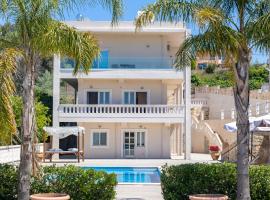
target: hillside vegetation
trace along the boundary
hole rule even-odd
[[[219,70],[215,69],[212,73],[206,73],[206,71],[193,71],[192,74],[191,81],[193,86],[206,86],[204,85],[213,86],[219,86],[222,88],[231,87],[234,85],[233,72],[229,70]],[[268,80],[269,72],[262,66],[251,66],[249,69],[249,75],[250,83],[249,81],[250,88],[251,90],[260,89],[263,84],[268,82]]]

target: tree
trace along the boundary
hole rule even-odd
[[[235,79],[234,92],[235,105],[237,114],[237,169],[237,200],[246,200],[250,199],[249,179],[249,158],[248,154],[249,136],[249,119],[248,115],[249,105],[249,75],[248,69],[250,65],[252,50],[256,48],[262,51],[267,50],[270,44],[270,36],[269,32],[270,28],[270,4],[268,0],[180,0],[158,0],[154,3],[149,5],[142,10],[140,15],[136,20],[136,26],[139,27],[150,23],[155,19],[162,21],[183,21],[187,23],[195,23],[199,29],[199,34],[188,37],[180,47],[176,56],[176,61],[175,66],[179,68],[190,65],[190,60],[194,59],[198,53],[203,54],[209,53],[212,56],[220,55],[225,55],[226,60],[231,64],[234,74]]]
[[[83,32],[79,32],[74,28],[68,26],[54,19],[54,16],[62,15],[64,8],[71,8],[76,5],[83,5],[97,3],[101,3],[103,6],[111,9],[113,14],[112,23],[115,23],[121,14],[122,3],[121,0],[99,0],[95,1],[79,0],[67,0],[63,1],[55,0],[0,0],[0,11],[2,15],[14,25],[16,32],[11,39],[0,38],[0,47],[3,51],[7,48],[15,49],[13,51],[22,51],[21,56],[16,58],[17,60],[16,66],[23,70],[23,90],[22,94],[23,98],[22,137],[21,154],[19,170],[18,200],[29,200],[30,182],[32,155],[32,143],[34,140],[33,136],[35,131],[36,124],[35,120],[34,97],[35,77],[42,58],[51,56],[54,54],[60,54],[69,57],[75,61],[74,73],[81,71],[87,73],[93,61],[99,55],[99,47],[97,41],[94,36],[89,33]],[[9,67],[15,67],[14,63],[10,63]],[[10,52],[9,58],[12,58],[12,52]]]

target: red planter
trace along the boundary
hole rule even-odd
[[[228,200],[228,196],[219,194],[195,194],[197,195],[193,195],[189,196],[189,199],[192,200]]]
[[[30,199],[33,200],[69,200],[70,198],[70,196],[66,194],[56,193],[43,193],[39,194],[35,194],[30,196]]]

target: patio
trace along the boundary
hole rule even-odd
[[[183,156],[179,157],[175,157],[172,159],[86,159],[84,162],[78,163],[74,160],[60,160],[52,162],[58,166],[62,166],[68,164],[70,164],[82,167],[85,166],[100,167],[104,166],[109,167],[159,167],[165,165],[165,164],[170,165],[175,165],[191,163],[212,163],[217,161],[212,161],[210,154],[194,154],[194,152],[191,156],[191,160],[185,160]],[[162,200],[163,198],[161,192],[161,188],[160,184],[118,184],[116,188],[117,195],[116,198],[118,200]],[[43,163],[43,165],[52,165],[52,163]]]
[[[159,167],[165,165],[165,164],[170,165],[175,165],[200,162],[201,163],[209,163],[214,162],[216,161],[212,161],[210,154],[198,154],[192,153],[191,156],[191,160],[185,160],[183,156],[177,157],[172,158],[174,159],[87,159],[86,158],[84,162],[77,163],[77,160],[73,159],[65,159],[55,160],[54,159],[52,163],[49,163],[47,159],[45,163],[42,163],[42,165],[51,165],[55,164],[58,166],[63,166],[69,164],[70,164],[81,167],[87,166],[96,167],[105,167],[103,166],[110,167]]]

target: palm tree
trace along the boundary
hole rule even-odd
[[[12,140],[12,134],[16,134],[16,126],[15,117],[13,111],[12,104],[10,96],[14,95],[15,89],[15,85],[13,81],[13,74],[15,73],[16,69],[16,58],[19,54],[19,52],[13,49],[7,49],[5,50],[0,52],[0,107],[0,128],[1,126],[0,133],[0,145],[3,145],[10,144]]]
[[[99,55],[99,47],[97,41],[94,36],[89,33],[77,32],[75,28],[69,27],[63,23],[54,19],[55,16],[62,15],[64,8],[71,8],[76,5],[93,5],[93,3],[98,3],[107,8],[111,9],[113,15],[111,23],[115,23],[121,14],[122,3],[121,0],[97,0],[93,1],[81,0],[66,0],[62,1],[58,0],[0,0],[0,13],[15,26],[16,33],[12,39],[0,38],[0,47],[4,52],[6,48],[10,48],[16,51],[20,51],[21,55],[16,58],[16,66],[22,68],[24,78],[23,85],[23,108],[22,131],[21,160],[20,158],[18,197],[19,200],[29,200],[30,180],[32,155],[31,152],[35,126],[34,113],[34,91],[37,68],[40,64],[41,58],[51,56],[54,54],[61,54],[69,57],[75,60],[74,74],[79,71],[88,72],[93,61]],[[11,50],[7,56],[12,59],[13,55]],[[10,62],[8,67],[15,67],[15,63]]]
[[[235,106],[237,114],[237,142],[238,146],[237,151],[237,200],[246,200],[250,199],[249,179],[249,159],[248,155],[249,133],[249,120],[248,116],[249,104],[249,78],[248,69],[250,65],[253,48],[262,51],[269,49],[270,41],[270,36],[269,32],[270,28],[270,4],[269,0],[158,0],[154,3],[149,5],[142,10],[136,21],[137,28],[150,23],[155,19],[162,21],[182,21],[198,25],[199,34],[187,38],[180,47],[176,56],[176,67],[179,68],[189,66],[191,61],[199,54],[205,54],[225,56],[225,58],[231,65],[234,73],[235,81],[234,92]]]

